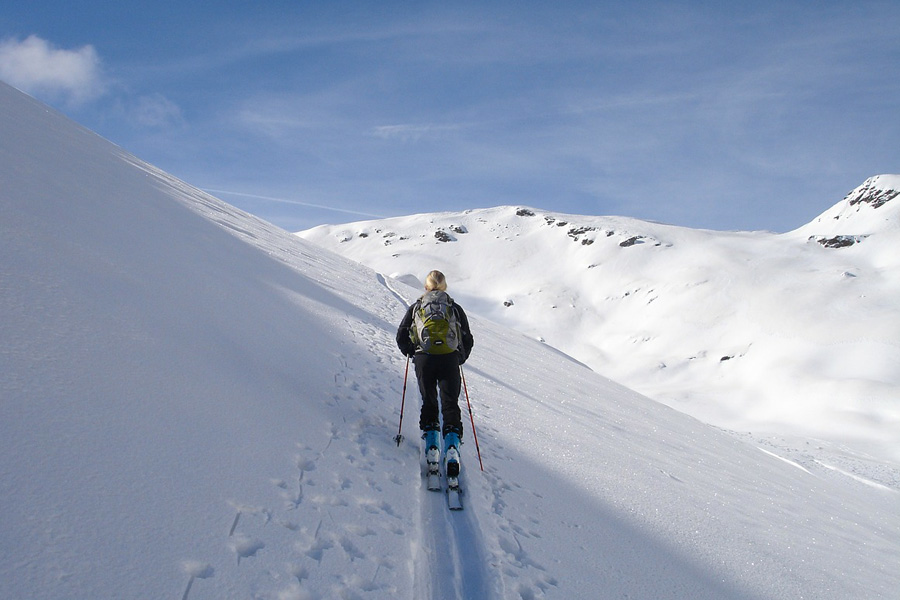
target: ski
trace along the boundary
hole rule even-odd
[[[447,492],[448,508],[453,511],[463,510],[461,497],[462,491],[459,484],[460,464],[459,460],[460,456],[457,447],[459,440],[457,436],[453,441],[454,445],[450,445],[447,449],[446,456]]]
[[[433,463],[429,463],[426,476],[427,480],[426,486],[429,491],[441,491],[442,487],[441,480],[441,476],[437,462]]]
[[[442,489],[440,467],[440,457],[441,453],[438,444],[438,431],[429,431],[424,434],[425,444],[426,476],[426,486],[429,491],[439,491]]]

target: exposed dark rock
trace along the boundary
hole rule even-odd
[[[528,209],[524,208],[521,208],[517,210],[516,215],[522,217],[529,217],[536,216],[534,212]]]
[[[815,239],[818,243],[827,248],[842,248],[851,246],[863,240],[865,236],[855,236],[840,235],[829,238],[821,237]]]
[[[620,243],[620,247],[628,247],[633,246],[640,243],[643,243],[644,236],[639,235],[637,236],[633,236],[624,241]]]
[[[586,226],[580,227],[574,227],[568,231],[568,235],[573,237],[584,234],[591,231],[595,231],[597,228]]]
[[[468,233],[467,229],[464,226],[460,225],[453,225],[449,228],[454,232],[460,234],[464,234]]]
[[[593,227],[583,226],[580,227],[573,227],[567,232],[569,236],[573,238],[574,241],[579,241],[579,236],[586,234],[597,229]],[[586,238],[580,241],[584,245],[589,245],[593,243],[593,239],[588,239]]]
[[[434,236],[437,240],[441,242],[451,242],[456,241],[455,238],[450,235],[445,231],[441,230],[436,230]]]
[[[853,197],[848,196],[850,206],[866,203],[877,209],[900,195],[900,191],[894,190],[888,190],[873,188],[869,186],[865,186]]]

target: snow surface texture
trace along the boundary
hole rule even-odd
[[[897,490],[848,477],[841,469],[722,432],[606,379],[541,343],[470,313],[477,345],[465,371],[486,468],[479,471],[469,431],[462,449],[466,511],[449,513],[442,495],[424,491],[415,423],[416,399],[408,394],[403,445],[395,446],[405,360],[393,346],[394,328],[418,290],[305,242],[160,172],[5,85],[0,85],[0,566],[0,598],[347,599],[383,598],[442,599],[636,598],[640,599],[895,598],[899,588],[900,516]]]
[[[884,469],[882,463],[900,464],[900,252],[900,176],[875,176],[810,224],[790,233],[701,231],[625,218],[562,215],[521,207],[505,207],[456,213],[431,214],[316,228],[298,235],[412,284],[433,268],[445,271],[456,299],[482,315],[548,343],[616,381],[700,419],[727,429],[761,435],[816,438],[853,471],[897,487],[897,469]]]

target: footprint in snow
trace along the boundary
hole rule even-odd
[[[214,576],[214,568],[208,563],[191,560],[187,560],[182,563],[182,571],[190,577],[181,600],[186,600],[196,579],[206,579]]]
[[[326,551],[334,547],[334,544],[328,539],[322,537],[315,540],[303,550],[300,550],[308,557],[317,562],[321,562]]]
[[[236,555],[238,564],[240,564],[241,559],[255,556],[257,552],[264,548],[265,544],[260,540],[240,534],[233,536],[232,541],[229,545],[232,550]]]
[[[368,557],[361,551],[360,551],[349,537],[343,537],[340,541],[340,545],[352,562],[356,560],[363,560]]]
[[[370,527],[366,525],[348,525],[344,528],[347,532],[359,537],[367,537],[377,535],[375,531]]]

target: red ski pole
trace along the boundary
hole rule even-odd
[[[479,460],[481,471],[484,471],[484,469],[474,422],[473,412],[472,411],[463,370],[461,365],[460,368],[460,372],[467,403],[473,435],[476,447],[476,450]]]
[[[398,433],[394,439],[398,447],[403,440],[402,431],[402,425],[405,402],[405,395],[407,387],[408,368],[409,366],[410,359],[408,356],[405,370],[403,388],[402,393],[401,404],[400,423],[398,429]]]

